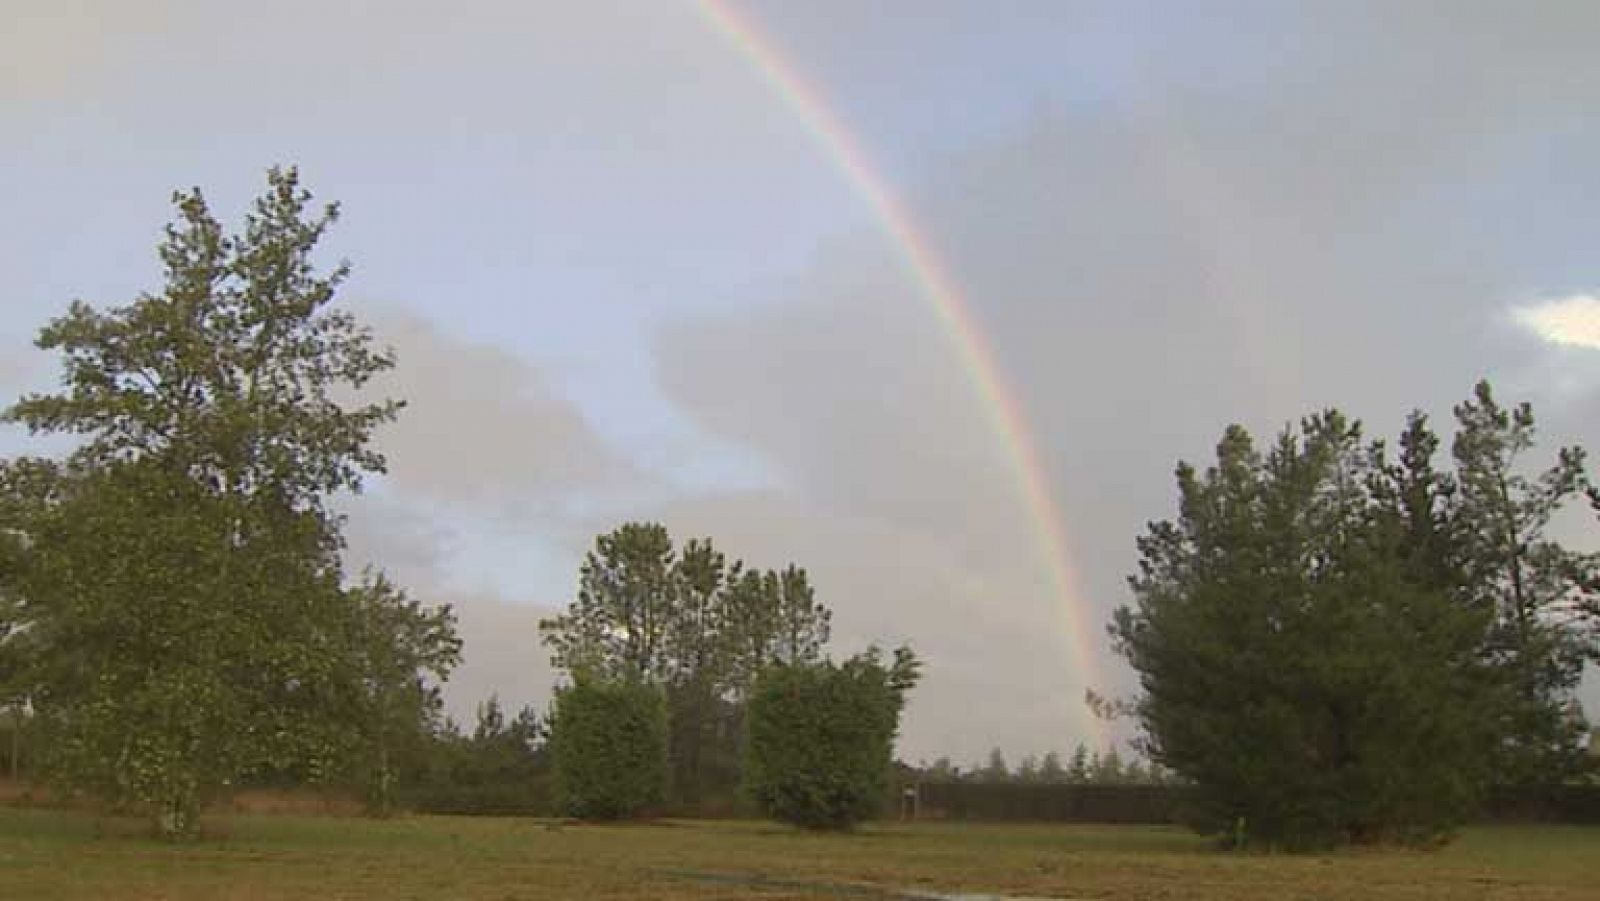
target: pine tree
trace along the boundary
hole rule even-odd
[[[1089,753],[1085,743],[1079,742],[1074,751],[1067,772],[1067,781],[1073,784],[1087,784],[1090,780],[1091,769]]]
[[[1482,613],[1458,602],[1429,571],[1451,555],[1412,546],[1412,528],[1422,529],[1416,492],[1430,444],[1419,425],[1403,443],[1416,451],[1398,470],[1384,458],[1381,445],[1363,446],[1359,427],[1332,410],[1282,433],[1266,453],[1258,452],[1245,430],[1230,426],[1218,446],[1216,464],[1203,473],[1180,463],[1178,519],[1153,524],[1139,540],[1140,570],[1131,580],[1137,606],[1118,611],[1113,628],[1116,645],[1140,674],[1144,694],[1137,704],[1153,761],[1194,783],[1202,829],[1254,841],[1297,848],[1351,841],[1425,841],[1457,824],[1470,812],[1487,778],[1491,730],[1483,721],[1494,695],[1480,653],[1487,624]]]

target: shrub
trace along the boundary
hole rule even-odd
[[[744,775],[746,792],[766,814],[780,820],[810,829],[848,829],[879,811],[886,795],[891,766],[892,749],[905,693],[916,682],[918,665],[910,650],[902,648],[886,666],[875,649],[839,665],[830,662],[774,667],[761,674],[749,705]]]
[[[558,691],[555,699],[551,738],[558,804],[568,815],[585,819],[616,819],[629,816],[663,800],[667,775],[666,749],[667,727],[665,701],[657,688],[630,681],[603,681],[581,678],[574,684]]]

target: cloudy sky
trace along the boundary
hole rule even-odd
[[[754,565],[805,564],[836,615],[838,650],[910,640],[930,663],[904,728],[904,755],[975,760],[994,744],[1018,758],[1090,737],[1082,691],[1126,692],[1133,681],[1103,640],[1144,521],[1170,515],[1174,461],[1202,459],[1231,420],[1263,433],[1330,403],[1391,434],[1413,406],[1442,418],[1480,376],[1538,409],[1548,443],[1600,444],[1600,72],[1600,6],[1590,3],[1136,3],[729,0],[854,139],[882,190],[898,200],[961,291],[1032,437],[1051,503],[1064,521],[1074,583],[1065,597],[1054,584],[1007,445],[969,368],[869,202],[806,120],[706,9],[686,0],[221,3],[196,0],[0,0],[0,395],[50,385],[54,363],[28,346],[35,329],[73,298],[115,305],[159,284],[154,249],[173,188],[202,185],[221,214],[235,220],[273,163],[298,163],[310,188],[345,208],[326,250],[356,264],[344,297],[398,350],[402,365],[384,387],[412,402],[404,420],[380,437],[393,469],[349,506],[353,554],[387,568],[422,597],[457,605],[468,646],[450,703],[463,716],[487,693],[542,706],[553,678],[534,625],[571,596],[581,555],[594,534],[627,519],[662,520],[679,537],[706,535]],[[40,447],[16,431],[0,431],[0,454]]]

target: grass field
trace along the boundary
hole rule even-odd
[[[731,898],[895,897],[893,890],[931,890],[1070,898],[1255,899],[1600,899],[1600,829],[1579,827],[1489,827],[1470,830],[1454,845],[1435,852],[1353,852],[1311,857],[1225,855],[1180,830],[1140,827],[920,824],[875,826],[853,836],[810,835],[760,823],[684,822],[615,826],[561,825],[531,820],[418,817],[379,822],[357,819],[248,815],[211,821],[208,840],[175,848],[144,837],[144,823],[53,811],[0,809],[0,899],[358,899]]]

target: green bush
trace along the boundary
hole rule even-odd
[[[884,665],[875,649],[839,665],[830,662],[770,668],[759,677],[748,710],[744,776],[747,795],[769,816],[809,829],[847,829],[880,811],[886,795],[892,762],[892,749],[905,694],[916,680],[918,664],[908,649],[900,649],[892,664]]]
[[[558,804],[568,815],[585,819],[619,819],[663,801],[667,778],[667,718],[664,698],[657,688],[631,681],[602,681],[580,678],[575,684],[558,691],[555,701],[551,738]]]

